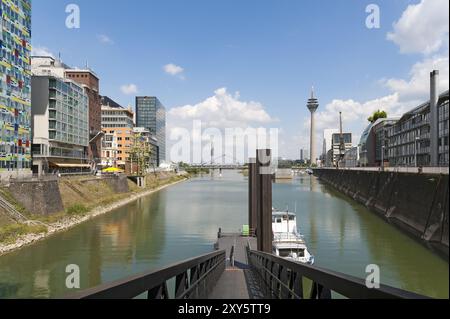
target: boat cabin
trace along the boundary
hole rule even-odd
[[[282,212],[274,212],[272,216],[272,227],[273,233],[297,233],[297,228],[296,215],[292,213]]]

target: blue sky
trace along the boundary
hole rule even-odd
[[[320,140],[320,130],[334,124],[329,113],[342,107],[345,112],[349,99],[364,107],[364,103],[392,95],[399,86],[385,85],[389,79],[411,83],[413,65],[449,52],[447,43],[426,55],[420,48],[402,54],[405,43],[400,40],[391,41],[386,38],[409,5],[419,5],[423,1],[395,0],[373,1],[351,0],[287,1],[225,0],[155,1],[131,0],[124,2],[105,0],[88,1],[84,0],[70,1],[39,0],[33,2],[33,45],[37,52],[61,53],[63,61],[72,66],[83,67],[87,61],[101,78],[101,94],[109,96],[124,105],[134,104],[134,95],[157,95],[168,109],[175,109],[172,115],[177,123],[181,121],[175,108],[187,105],[195,106],[214,96],[217,89],[226,88],[232,97],[237,90],[241,95],[235,98],[244,104],[254,100],[272,118],[277,120],[273,123],[252,123],[282,128],[284,146],[279,154],[289,157],[298,157],[298,148],[307,146],[307,110],[305,105],[312,85],[316,87],[324,120],[317,133]],[[75,2],[81,9],[81,29],[69,29],[65,27],[65,6]],[[366,24],[366,5],[377,2],[381,10],[381,29],[367,29]],[[346,118],[348,130],[354,130],[357,137],[364,123],[350,115]],[[396,104],[397,109],[415,106],[416,99],[406,99]],[[164,66],[170,64],[175,65],[172,74],[165,72]],[[334,101],[342,101],[343,105],[327,108]],[[398,33],[405,38],[409,31],[399,28]],[[123,86],[131,86],[130,96],[123,92]],[[424,8],[424,19],[430,12]]]

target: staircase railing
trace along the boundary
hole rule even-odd
[[[146,293],[147,299],[202,299],[206,298],[216,284],[219,278],[225,270],[226,264],[226,251],[219,251],[184,261],[162,269],[127,278],[110,284],[106,284],[68,297],[67,299],[131,299],[139,297]],[[175,285],[169,292],[169,281],[175,279]]]
[[[264,292],[266,298],[273,299],[332,299],[334,292],[344,297],[352,299],[428,299],[428,297],[422,296],[414,293],[383,285],[378,289],[372,289],[367,286],[365,280],[351,276],[287,260],[270,254],[254,251],[247,247],[247,255],[249,263],[252,269],[258,276],[260,280],[260,285]],[[312,289],[306,289],[306,282],[310,283]],[[304,290],[308,290],[306,294]]]
[[[28,219],[23,215],[13,206],[0,195],[0,206],[8,216],[11,219],[16,222],[21,223],[25,223]]]

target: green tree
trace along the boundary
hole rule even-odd
[[[368,118],[368,121],[372,123],[374,123],[379,119],[383,119],[387,118],[388,115],[387,114],[385,111],[377,110],[372,116]]]

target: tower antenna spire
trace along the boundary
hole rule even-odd
[[[314,85],[311,90],[311,97],[308,101],[307,103],[307,107],[311,114],[311,121],[310,142],[310,153],[311,165],[315,164],[316,162],[317,156],[315,146],[315,121],[314,117],[316,112],[319,107],[319,103],[317,98],[315,96],[314,89]]]

